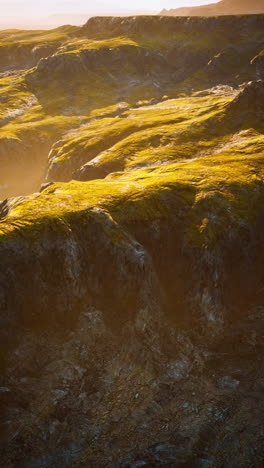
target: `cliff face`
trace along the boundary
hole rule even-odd
[[[208,16],[231,15],[258,14],[264,13],[264,6],[262,0],[255,0],[251,1],[247,0],[222,0],[222,1],[215,3],[207,5],[203,5],[196,7],[185,7],[167,10],[165,9],[162,10],[161,15],[184,16]]]
[[[0,50],[1,54],[0,63],[0,72],[9,71],[20,69],[30,68],[36,65],[41,58],[46,57],[53,54],[59,46],[72,36],[78,32],[79,27],[69,26],[63,26],[50,31],[21,31],[16,29],[0,31]]]
[[[264,16],[211,18],[176,18],[154,17],[122,18],[94,18],[59,45],[52,55],[41,57],[36,66],[31,69],[4,71],[0,79],[1,124],[0,149],[2,201],[0,205],[0,344],[1,463],[3,467],[97,467],[182,466],[191,467],[228,466],[231,458],[238,467],[263,466],[263,354],[264,252],[263,248],[264,198],[264,86],[262,78],[263,24]]]
[[[264,75],[264,51],[263,49],[256,57],[255,56],[251,62],[252,65],[256,67],[256,75],[258,79],[263,79]]]

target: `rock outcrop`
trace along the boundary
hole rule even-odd
[[[256,75],[257,79],[264,79],[264,49],[262,52],[252,59],[251,63],[256,69]]]
[[[264,124],[264,81],[262,80],[252,82],[248,83],[246,87],[243,89],[229,106],[228,113],[235,120],[242,121],[248,125],[250,122],[256,127],[260,126],[261,128]]]
[[[236,452],[235,458],[241,465],[261,459],[261,431],[261,383],[263,312],[263,203],[262,164],[258,165],[259,151],[248,167],[244,155],[236,162],[227,155],[225,165],[222,159],[207,167],[207,186],[203,186],[205,165],[193,169],[189,183],[185,177],[190,174],[187,163],[183,173],[178,166],[150,176],[147,171],[102,182],[55,184],[13,206],[1,221],[1,326],[2,370],[1,393],[3,397],[2,460],[7,467],[22,460],[28,467],[57,465],[74,466],[131,466],[139,461],[150,464],[183,463],[191,464],[205,458],[217,466],[234,454],[236,436],[248,422],[242,441],[243,449]],[[209,427],[213,436],[208,439]],[[231,428],[232,438],[227,440]],[[222,435],[215,441],[216,433]]]
[[[30,31],[8,30],[1,31],[0,36],[0,72],[14,70],[27,69],[36,66],[40,59],[53,54],[61,44],[71,37],[71,34],[78,31],[78,27],[64,26],[53,30],[54,31]]]
[[[264,240],[264,131],[262,61],[264,15],[239,17],[199,18],[143,17],[90,19],[82,28],[67,27],[44,34],[43,50],[34,52],[37,65],[29,70],[4,72],[0,77],[0,322],[0,438],[1,464],[4,468],[97,467],[118,468],[157,467],[223,467],[231,463],[245,468],[263,466],[263,428]],[[57,49],[49,54],[46,34],[59,42]]]

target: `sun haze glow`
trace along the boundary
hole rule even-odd
[[[1,12],[1,17],[17,17],[21,16],[26,17],[39,17],[43,15],[47,15],[67,13],[85,13],[90,15],[97,14],[118,14],[119,10],[122,13],[126,11],[141,11],[158,12],[164,8],[175,8],[183,6],[193,6],[210,3],[214,3],[218,0],[124,0],[120,2],[117,0],[98,0],[95,2],[84,0],[55,0],[42,0],[38,1],[28,0],[0,0]]]
[[[88,0],[41,0],[37,1],[33,0],[0,0],[1,13],[0,20],[0,29],[20,28],[21,29],[48,29],[60,26],[65,24],[80,25],[85,23],[89,17],[99,15],[105,15],[122,16],[146,14],[158,14],[161,10],[186,6],[197,6],[203,4],[214,3],[219,0],[124,0],[121,2],[117,0],[98,0],[94,1]]]

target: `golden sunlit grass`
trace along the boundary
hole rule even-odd
[[[183,212],[187,214],[184,221],[189,241],[195,245],[211,245],[232,227],[247,224],[254,220],[263,206],[262,182],[264,173],[264,139],[262,135],[239,144],[218,154],[156,167],[115,174],[104,180],[96,180],[88,182],[71,182],[64,184],[54,184],[41,193],[33,195],[12,210],[9,216],[1,221],[1,234],[2,240],[10,236],[29,236],[38,241],[40,234],[47,228],[66,233],[71,230],[71,223],[75,218],[79,220],[96,215],[97,209],[102,210],[121,225],[137,222],[149,222],[162,218],[165,222]]]
[[[91,32],[91,28],[64,27],[49,31],[12,31],[0,32],[0,45],[3,62],[10,53],[15,61],[22,50],[30,51],[43,45],[57,47],[52,56],[41,61],[35,68],[0,77],[0,147],[9,148],[9,159],[14,160],[12,142],[18,143],[25,148],[35,144],[41,154],[42,145],[57,143],[50,156],[50,178],[56,180],[70,180],[83,164],[88,171],[90,164],[94,172],[91,178],[103,176],[107,179],[54,185],[39,195],[34,195],[11,211],[10,216],[1,223],[2,234],[18,233],[18,228],[32,232],[60,222],[69,227],[68,217],[82,215],[95,207],[102,209],[119,222],[126,223],[169,216],[175,212],[175,199],[182,208],[191,211],[185,226],[193,243],[212,239],[233,222],[247,222],[256,212],[260,196],[259,181],[262,176],[263,137],[254,130],[240,135],[240,130],[254,127],[255,121],[242,122],[236,129],[233,116],[228,114],[228,104],[233,97],[212,95],[202,97],[185,95],[192,92],[191,88],[199,89],[209,84],[211,79],[205,70],[198,70],[177,85],[171,69],[163,87],[155,82],[155,61],[161,52],[173,63],[181,60],[177,51],[186,46],[193,53],[211,54],[212,59],[229,43],[232,31],[223,30],[219,18],[218,27],[209,31],[164,28],[159,18],[152,18],[151,29],[148,18],[142,17],[124,34],[120,25],[109,29]],[[178,98],[164,100],[155,105],[136,105],[138,100],[148,100],[156,96],[160,99],[164,93]],[[238,47],[245,44],[249,38],[236,32],[234,45]],[[14,157],[25,158],[24,167],[28,164],[25,150]],[[260,31],[255,30],[250,40],[259,40]],[[234,61],[232,73],[237,73],[238,61]],[[143,69],[147,80],[138,80]],[[89,67],[85,61],[87,57],[95,62]],[[32,164],[32,157],[29,150],[28,159]]]
[[[57,50],[57,55],[70,54],[74,54],[74,55],[86,50],[97,50],[104,49],[115,48],[123,46],[129,46],[127,45],[138,47],[137,42],[127,37],[117,37],[113,38],[101,40],[85,39],[76,39],[65,42],[63,46]]]
[[[51,163],[56,167],[56,173],[59,166],[61,180],[71,179],[73,172],[86,162],[93,160],[93,164],[107,173],[147,163],[163,160],[177,159],[181,157],[190,157],[198,149],[192,142],[200,140],[202,135],[207,139],[206,130],[203,126],[209,119],[220,114],[229,101],[226,97],[207,96],[206,98],[196,98],[168,100],[155,105],[137,108],[131,111],[124,112],[120,118],[106,118],[99,121],[94,121],[71,133],[63,139],[61,143],[53,150]],[[97,160],[93,159],[98,155]],[[205,143],[201,143],[202,148]]]

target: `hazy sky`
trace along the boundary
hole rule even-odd
[[[86,13],[90,15],[97,14],[109,14],[113,9],[114,13],[119,11],[130,10],[132,11],[139,10],[159,11],[164,8],[175,8],[181,6],[189,6],[213,3],[219,0],[124,0],[120,1],[116,0],[58,0],[0,0],[1,14],[2,17],[16,16],[31,17],[36,17],[45,16],[58,13]]]

